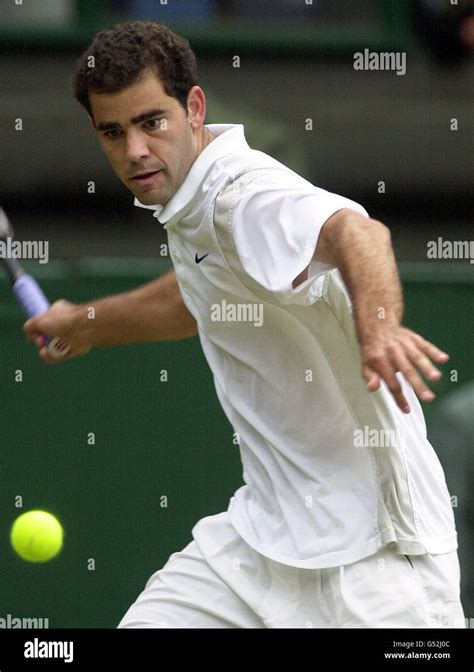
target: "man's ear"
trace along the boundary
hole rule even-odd
[[[187,114],[188,120],[192,128],[197,128],[203,125],[206,114],[206,98],[204,92],[200,86],[196,85],[189,90],[187,101]]]
[[[96,128],[96,125],[94,120],[90,115],[89,117],[90,123],[92,127],[94,130],[94,131],[98,130]]]

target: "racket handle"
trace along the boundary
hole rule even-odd
[[[12,290],[15,297],[25,313],[30,318],[47,311],[50,306],[49,302],[41,288],[33,277],[23,273],[12,285]],[[69,351],[68,343],[57,337],[52,338],[44,336],[46,346],[51,356],[58,358],[65,356]]]
[[[12,285],[12,290],[18,302],[21,306],[26,315],[30,318],[47,311],[50,306],[49,302],[42,290],[34,278],[26,274],[22,274]]]

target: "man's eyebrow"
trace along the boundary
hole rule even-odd
[[[157,108],[143,113],[131,119],[132,124],[138,124],[150,118],[164,114],[167,111],[161,108]]]
[[[167,110],[160,108],[155,109],[144,112],[137,116],[131,119],[132,124],[138,124],[151,118],[164,114]],[[120,124],[117,122],[103,122],[97,125],[97,131],[105,131],[113,129],[120,128]]]
[[[117,128],[120,128],[120,125],[116,122],[105,122],[98,124],[97,127],[96,127],[98,131],[105,131]]]

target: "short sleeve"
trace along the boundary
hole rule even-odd
[[[233,210],[232,219],[232,236],[239,260],[245,272],[264,288],[274,293],[279,302],[309,305],[319,297],[322,278],[333,266],[312,260],[321,229],[326,221],[339,209],[350,208],[368,217],[366,210],[356,202],[314,186],[296,174],[279,171],[269,171],[255,179],[244,181],[238,186]],[[308,267],[308,278],[296,287],[292,286],[293,280]]]

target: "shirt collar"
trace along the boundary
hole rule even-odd
[[[165,206],[159,205],[144,205],[136,197],[133,205],[156,211],[154,215],[163,225],[167,222],[186,206],[193,198],[207,174],[217,160],[238,149],[249,149],[244,133],[244,126],[240,124],[211,124],[205,126],[215,137],[196,158],[179,189],[172,197]]]

